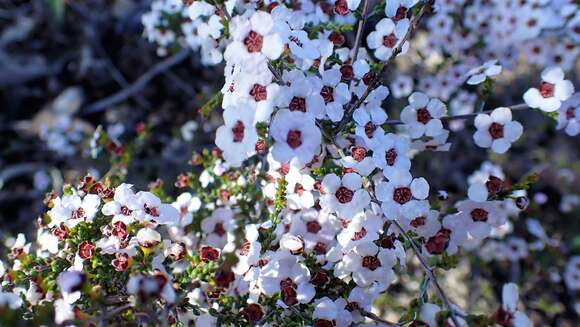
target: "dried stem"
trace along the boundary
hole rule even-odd
[[[394,323],[387,320],[381,318],[375,314],[371,312],[361,309],[359,309],[360,314],[376,322],[389,326],[393,327],[397,327],[402,326],[402,325],[398,323]]]
[[[361,42],[365,24],[367,19],[367,15],[368,5],[369,0],[364,0],[361,15],[361,19],[359,20],[353,48],[352,59],[352,63],[356,62]]]

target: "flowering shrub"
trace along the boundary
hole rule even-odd
[[[417,176],[414,159],[452,150],[451,133],[472,130],[471,147],[490,148],[494,154],[504,154],[525,135],[517,112],[535,109],[572,137],[580,132],[580,96],[567,76],[578,56],[580,14],[575,1],[422,1],[418,0],[354,1],[219,2],[156,0],[142,19],[145,37],[157,46],[159,55],[168,55],[184,47],[196,50],[203,65],[225,63],[223,88],[201,110],[206,115],[221,104],[224,122],[216,131],[214,150],[194,154],[191,173],[180,175],[176,184],[183,192],[173,199],[158,181],[147,191],[135,189],[123,174],[132,151],[149,137],[147,126],[141,126],[132,148],[122,146],[99,128],[90,143],[94,154],[106,147],[113,159],[112,169],[100,180],[87,176],[77,186],[66,185],[61,194],[51,193],[46,197],[46,212],[39,218],[36,240],[29,244],[22,233],[11,242],[7,260],[0,261],[0,322],[7,325],[22,319],[34,324],[95,325],[100,323],[217,326],[352,326],[356,325],[427,326],[532,326],[531,318],[518,305],[518,285],[507,282],[502,289],[502,302],[493,304],[488,312],[473,312],[457,304],[439,279],[468,256],[485,261],[519,261],[531,251],[556,246],[537,219],[527,219],[527,230],[536,240],[533,245],[509,233],[531,201],[526,192],[538,177],[534,174],[509,182],[501,168],[487,162],[469,178],[467,190],[451,195],[430,180],[433,176]],[[518,64],[546,68],[517,102],[490,109],[487,105],[502,74],[517,74]],[[421,281],[397,322],[386,320],[372,307],[399,285],[419,273]],[[576,256],[567,263],[563,277],[569,291],[580,290],[580,265]],[[402,104],[387,112],[383,103],[394,98]],[[419,65],[407,74],[397,62]]]

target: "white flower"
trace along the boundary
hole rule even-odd
[[[497,75],[501,73],[502,69],[501,65],[497,65],[498,60],[490,60],[485,63],[481,66],[471,69],[467,74],[468,79],[466,83],[470,85],[477,85],[483,83],[488,77],[490,78]]]
[[[243,16],[235,16],[231,21],[229,25],[230,29],[230,34],[233,39],[226,49],[224,55],[225,60],[242,64],[246,64],[250,61],[261,61],[265,59],[275,60],[279,58],[282,53],[284,48],[284,44],[279,34],[275,32],[274,22],[270,14],[264,11],[256,11],[249,19]]]
[[[574,87],[571,81],[564,79],[564,73],[562,69],[558,67],[548,67],[541,73],[542,81],[539,89],[533,88],[528,89],[523,96],[524,100],[529,107],[542,109],[542,111],[551,112],[558,110],[561,106],[562,102],[568,99],[574,92]]]
[[[570,258],[567,264],[563,275],[565,284],[569,290],[575,291],[580,290],[580,256],[577,255]]]
[[[502,293],[502,312],[500,312],[500,318],[503,321],[499,323],[503,325],[503,322],[509,323],[515,327],[531,327],[532,323],[528,317],[522,312],[517,310],[517,306],[519,298],[518,289],[517,285],[513,283],[508,283],[503,286]]]
[[[242,162],[255,152],[255,147],[258,137],[254,124],[254,114],[251,112],[252,108],[247,102],[247,107],[243,102],[239,102],[238,104],[225,109],[224,114],[224,125],[219,127],[216,133],[216,144],[223,152],[223,157],[231,166],[236,167],[241,166]]]
[[[325,176],[322,182],[324,193],[321,200],[330,210],[337,212],[340,217],[345,219],[350,220],[358,213],[363,211],[367,207],[370,202],[370,197],[367,191],[362,188],[362,177],[355,173],[347,173],[341,178],[335,174],[330,174]]]
[[[407,128],[410,135],[414,139],[419,138],[424,135],[431,137],[439,135],[443,133],[443,126],[440,118],[446,113],[446,108],[444,103],[437,99],[431,99],[423,93],[415,92],[409,98],[409,105],[405,107],[401,113],[401,119]]]
[[[405,75],[399,75],[391,82],[390,87],[391,91],[394,97],[398,99],[409,95],[412,93],[414,82],[411,76]]]
[[[228,208],[218,208],[213,211],[211,216],[202,220],[201,225],[201,229],[205,236],[204,240],[207,245],[221,249],[226,245],[228,233],[232,232],[235,227],[234,214],[232,210]]]
[[[353,250],[346,254],[343,258],[335,267],[335,273],[336,277],[343,279],[351,275],[356,284],[361,287],[365,287],[377,282],[385,290],[396,277],[392,268],[396,264],[397,259],[393,251],[380,248],[375,244],[371,242],[365,242],[357,245]]]
[[[155,246],[161,242],[161,236],[158,232],[153,229],[149,228],[142,228],[137,232],[136,237],[138,241],[139,245],[145,248],[151,248]]]
[[[135,193],[131,189],[132,185],[123,183],[115,189],[114,200],[106,203],[100,211],[106,216],[114,215],[112,222],[121,221],[127,225],[131,224],[136,218],[135,213],[141,209],[138,205]]]
[[[303,174],[296,168],[292,166],[287,174],[285,179],[287,183],[286,190],[286,196],[289,209],[296,210],[310,208],[315,205],[315,201],[313,193],[315,181],[309,174]]]
[[[566,133],[570,136],[575,136],[580,134],[580,93],[576,93],[568,99],[562,103],[561,107],[558,112],[558,123],[556,127],[558,130],[564,129]]]
[[[288,82],[290,85],[282,87],[279,98],[279,106],[282,108],[286,108],[290,111],[298,111],[310,114],[319,119],[324,118],[325,114],[325,103],[320,93],[314,92],[310,80],[305,78],[302,72],[295,71],[297,74],[288,73],[287,75],[294,75]]]
[[[288,162],[294,158],[298,159],[299,163],[304,165],[310,162],[319,150],[321,139],[321,133],[315,123],[313,118],[300,112],[285,110],[280,110],[274,117],[270,128],[270,132],[275,142],[271,150],[274,159],[280,162]]]
[[[396,23],[392,20],[388,18],[382,18],[376,25],[376,30],[370,33],[367,38],[368,47],[375,50],[375,56],[380,60],[387,60],[392,56],[394,48],[398,47],[408,31],[410,24],[409,20],[405,18]],[[405,54],[410,46],[406,40],[401,49],[402,50],[400,54]]]
[[[519,139],[523,132],[523,127],[518,121],[512,121],[512,116],[510,108],[496,108],[490,115],[484,114],[478,114],[475,119],[474,123],[477,129],[477,131],[473,137],[476,144],[483,148],[490,148],[495,152],[501,154],[506,152],[511,147],[511,143]]]
[[[171,204],[175,209],[179,211],[179,215],[180,219],[179,225],[183,227],[189,225],[192,221],[193,217],[192,213],[196,212],[200,209],[202,204],[200,199],[196,196],[194,196],[190,193],[184,192],[177,197],[175,202]]]
[[[76,271],[67,271],[60,273],[57,279],[57,283],[60,289],[64,299],[67,303],[72,304],[76,302],[81,296],[81,292],[83,284],[85,283],[86,277],[82,272]]]
[[[345,157],[341,159],[342,164],[347,171],[355,172],[362,176],[367,176],[375,169],[375,165],[371,157],[367,155],[367,149],[362,146],[355,146],[351,148],[351,155]]]
[[[60,199],[58,198],[53,201],[54,207],[47,213],[51,218],[50,227],[59,226],[64,223],[68,228],[73,227],[82,221],[85,221],[91,223],[100,205],[100,197],[95,194],[88,194],[82,198],[76,194],[66,195]]]
[[[264,64],[259,71],[243,74],[239,80],[237,87],[232,96],[234,97],[234,107],[236,104],[238,108],[245,104],[240,103],[241,98],[245,99],[250,105],[248,108],[240,109],[246,112],[250,111],[254,113],[254,118],[255,122],[262,122],[269,121],[281,87],[277,84],[272,82],[274,77],[272,73],[268,70]]]
[[[390,18],[396,21],[406,18],[409,10],[420,1],[418,0],[392,0],[386,2],[385,9],[385,15]]]
[[[155,223],[163,225],[170,225],[172,226],[178,224],[179,220],[179,212],[172,206],[170,204],[162,203],[160,199],[151,192],[141,191],[136,194],[136,201],[140,209],[135,214],[139,221],[147,223]]]
[[[499,201],[494,201],[476,202],[468,200],[458,202],[456,206],[459,212],[459,216],[464,222],[464,229],[469,232],[470,235],[478,239],[482,239],[490,235],[492,227],[498,227],[502,225],[506,222],[507,218],[505,214],[499,206]]]
[[[4,275],[6,271],[4,263],[3,264],[2,260],[0,260],[0,277],[1,279]]]
[[[419,201],[424,200],[428,197],[429,191],[429,185],[424,178],[412,178],[410,172],[402,170],[398,170],[393,173],[388,182],[381,182],[375,185],[375,192],[378,200],[382,202],[381,207],[385,216],[389,219],[398,219],[403,216],[405,211],[411,210],[418,205]]]
[[[64,299],[58,299],[54,301],[55,318],[55,323],[57,324],[61,324],[65,322],[66,321],[75,319],[75,314],[73,306],[65,301]]]
[[[373,159],[377,167],[381,169],[386,177],[389,178],[399,171],[408,171],[412,165],[408,155],[410,148],[410,140],[406,137],[397,135],[392,133],[388,133],[381,137],[377,143],[372,147],[373,153]]]
[[[339,297],[334,301],[327,297],[315,300],[314,312],[312,316],[313,322],[313,326],[326,326],[347,327],[351,325],[352,321],[352,316],[350,312],[345,309],[347,303],[345,299]]]
[[[384,220],[369,211],[364,211],[366,212],[356,215],[351,221],[347,221],[347,226],[343,228],[337,236],[337,240],[340,246],[340,250],[344,252],[349,252],[358,244],[375,241],[379,239],[379,234],[384,224]],[[329,257],[329,261],[336,262],[341,258],[334,260]]]
[[[344,112],[343,106],[351,100],[351,94],[348,88],[347,84],[341,82],[342,75],[339,69],[333,67],[332,69],[326,70],[321,73],[321,79],[316,77],[311,77],[310,80],[314,90],[318,91],[324,102],[325,106],[325,112],[331,121],[336,122],[340,121],[343,118]]]

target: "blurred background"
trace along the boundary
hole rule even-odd
[[[198,55],[190,50],[172,49],[163,57],[158,56],[158,48],[144,39],[141,18],[150,8],[152,1],[112,0],[68,1],[62,0],[1,1],[0,6],[0,235],[8,236],[22,231],[33,237],[35,219],[45,210],[43,200],[47,191],[60,191],[64,183],[77,183],[86,173],[98,178],[111,172],[111,164],[125,176],[128,182],[144,188],[156,181],[171,195],[179,194],[175,184],[179,175],[192,169],[188,163],[195,152],[214,147],[213,132],[222,120],[218,109],[201,119],[200,109],[221,89],[223,82],[223,66],[202,66]],[[414,174],[427,177],[434,190],[446,190],[456,201],[466,194],[466,179],[487,160],[502,167],[508,182],[514,183],[531,174],[538,174],[539,180],[527,194],[532,204],[522,215],[513,218],[513,234],[529,242],[535,240],[524,220],[531,217],[539,219],[554,244],[514,261],[485,261],[477,256],[464,262],[446,281],[453,297],[464,307],[489,308],[503,283],[512,280],[523,281],[522,297],[532,318],[540,325],[577,326],[580,303],[564,285],[560,273],[570,257],[580,253],[580,139],[555,130],[555,122],[540,113],[525,111],[513,114],[524,125],[525,133],[507,155],[495,156],[473,145],[471,126],[451,133],[451,152],[422,153],[413,163]],[[493,96],[486,105],[486,109],[521,103],[521,95],[539,75],[538,71],[525,66],[502,78]],[[421,274],[417,271],[417,276],[410,274],[394,287],[411,291],[420,286],[415,278]],[[385,300],[385,310],[396,311],[406,305],[404,296]],[[387,101],[385,107],[395,118],[406,103],[405,99]],[[578,62],[567,78],[580,87]],[[399,63],[404,70],[412,66],[413,57]]]

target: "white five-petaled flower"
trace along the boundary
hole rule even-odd
[[[399,170],[391,175],[388,182],[381,182],[375,185],[375,192],[378,200],[382,202],[381,207],[385,216],[389,219],[398,219],[403,216],[405,211],[411,210],[418,205],[419,201],[424,200],[428,197],[429,191],[429,185],[424,178],[413,178],[409,171]]]
[[[301,112],[285,110],[279,110],[276,114],[271,123],[270,132],[275,142],[272,148],[272,153],[274,160],[285,163],[297,158],[300,164],[305,165],[311,161],[319,150],[321,139],[321,133],[312,117]]]
[[[478,67],[471,69],[467,74],[468,79],[466,83],[470,85],[477,85],[484,82],[488,78],[495,76],[501,73],[502,69],[501,65],[497,64],[498,60],[491,60],[486,62],[482,65]]]
[[[539,88],[531,88],[526,91],[523,97],[527,105],[533,108],[538,108],[546,112],[552,112],[558,110],[561,106],[562,102],[568,99],[574,92],[574,87],[571,81],[564,79],[564,71],[558,67],[548,67],[541,73],[542,81]]]
[[[407,137],[398,135],[391,133],[387,133],[371,148],[373,151],[373,159],[376,166],[382,170],[384,175],[389,178],[395,174],[400,170],[403,171],[408,171],[411,166],[411,162],[408,153],[410,149],[410,141]]]
[[[516,327],[531,327],[532,323],[528,317],[522,312],[517,309],[518,302],[519,298],[518,289],[517,285],[513,283],[508,283],[503,286],[502,293],[502,306],[500,311],[497,317],[502,321],[498,322],[502,325],[506,325]]]
[[[381,60],[388,60],[393,54],[394,49],[400,45],[404,38],[410,26],[409,20],[405,18],[396,23],[392,20],[388,18],[384,18],[376,24],[376,30],[370,33],[367,38],[368,47],[375,50],[375,57]],[[401,49],[400,54],[405,54],[409,48],[409,44],[406,40]]]
[[[483,148],[490,148],[495,152],[501,154],[506,152],[511,147],[511,143],[515,142],[523,134],[523,127],[518,121],[512,121],[512,114],[510,108],[496,108],[490,115],[484,114],[478,114],[475,119],[474,123],[477,129],[477,131],[473,137],[476,144]]]
[[[424,135],[429,137],[433,137],[443,133],[443,126],[440,119],[445,113],[446,109],[445,104],[438,99],[430,99],[426,94],[419,92],[415,92],[409,96],[409,105],[405,107],[401,113],[401,119],[407,128],[410,135],[413,139],[418,138]]]
[[[373,242],[361,243],[354,247],[352,251],[348,252],[341,261],[336,264],[335,269],[335,275],[339,278],[344,278],[351,275],[356,284],[361,287],[366,287],[377,281],[385,290],[395,278],[394,272],[392,268],[397,262],[397,258],[394,251],[386,249],[380,248]]]
[[[567,100],[563,102],[561,107],[558,112],[558,123],[556,128],[560,130],[564,129],[566,133],[570,136],[575,136],[580,134],[580,93],[576,93]]]
[[[284,48],[284,44],[279,34],[275,32],[274,20],[272,19],[271,15],[264,11],[256,11],[249,19],[243,16],[235,16],[230,23],[230,33],[233,39],[226,49],[224,58],[228,61],[244,64],[255,64],[262,61],[266,58],[272,60],[278,59],[282,53]]]
[[[341,178],[335,174],[330,174],[325,176],[322,182],[324,193],[322,196],[322,200],[327,207],[331,210],[338,213],[339,218],[350,220],[358,213],[362,212],[367,207],[370,202],[370,197],[367,191],[362,188],[362,177],[355,173],[347,173]]]
[[[223,157],[228,163],[234,167],[240,167],[243,161],[255,152],[255,147],[258,137],[254,123],[254,114],[251,112],[252,108],[250,104],[239,103],[237,105],[226,108],[224,112],[224,125],[219,127],[216,133],[216,144],[223,152]]]
[[[309,79],[314,88],[312,89],[318,91],[324,102],[325,112],[329,119],[335,122],[339,121],[343,118],[344,112],[343,106],[351,100],[351,94],[346,83],[341,82],[342,75],[339,69],[333,67],[332,69],[326,70],[321,73],[321,79],[316,77],[312,77]]]

